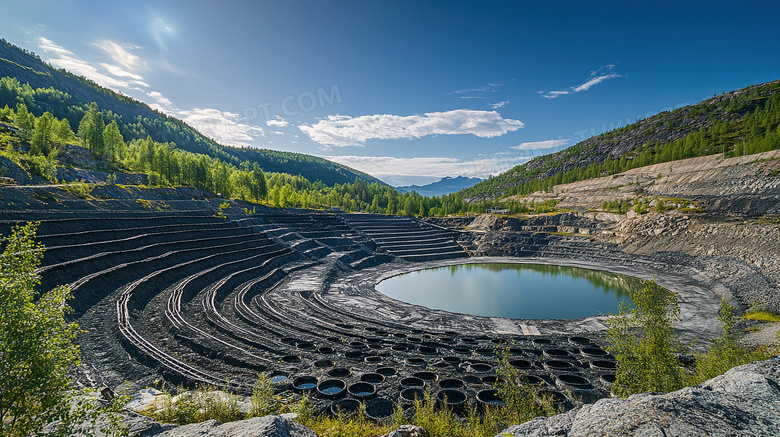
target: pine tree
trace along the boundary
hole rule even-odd
[[[92,102],[79,125],[78,131],[78,135],[83,145],[88,148],[96,157],[103,157],[106,153],[104,144],[103,133],[105,125],[102,115],[96,103]]]
[[[102,133],[106,156],[110,159],[118,160],[123,158],[126,147],[122,136],[115,120],[114,120],[107,126],[106,126]]]

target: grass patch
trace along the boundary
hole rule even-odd
[[[780,322],[780,315],[774,313],[766,310],[760,309],[756,309],[746,312],[743,316],[743,318],[750,320],[765,322]]]

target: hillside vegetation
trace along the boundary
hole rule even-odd
[[[588,139],[557,153],[537,157],[504,173],[457,193],[470,201],[489,198],[496,199],[513,195],[526,195],[538,191],[546,191],[555,185],[605,176],[644,166],[683,159],[722,153],[726,158],[774,150],[780,147],[780,81],[773,81],[716,96],[696,104],[660,114]]]

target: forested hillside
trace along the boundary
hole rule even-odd
[[[696,104],[660,114],[588,139],[557,153],[541,156],[497,176],[458,193],[468,200],[505,197],[512,195],[526,195],[536,191],[545,190],[557,184],[573,182],[617,173],[642,166],[719,153],[727,157],[763,152],[780,148],[780,81],[773,81],[716,96]]]
[[[182,121],[156,111],[143,103],[100,86],[89,80],[60,69],[54,69],[32,53],[16,47],[2,40],[0,44],[0,107],[7,105],[13,108],[19,103],[24,103],[29,111],[37,117],[48,111],[55,117],[67,119],[75,129],[86,112],[90,103],[95,102],[103,112],[108,124],[115,120],[120,132],[126,141],[149,138],[157,142],[174,144],[179,149],[220,159],[228,164],[239,166],[246,161],[250,166],[256,162],[264,171],[300,175],[312,181],[320,180],[327,185],[350,183],[357,179],[372,183],[383,183],[370,175],[337,163],[309,155],[260,149],[245,149],[220,145],[196,131]]]

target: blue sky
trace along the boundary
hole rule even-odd
[[[67,2],[59,1],[17,1],[1,7],[0,35],[15,45],[34,51],[47,61],[145,102],[185,121],[222,143],[300,152],[326,157],[370,173],[394,185],[429,183],[444,176],[497,174],[536,155],[560,149],[588,137],[662,111],[695,103],[711,95],[780,78],[780,36],[776,22],[780,9],[778,2],[659,1],[649,2],[516,1],[512,2],[332,1],[197,1]]]

